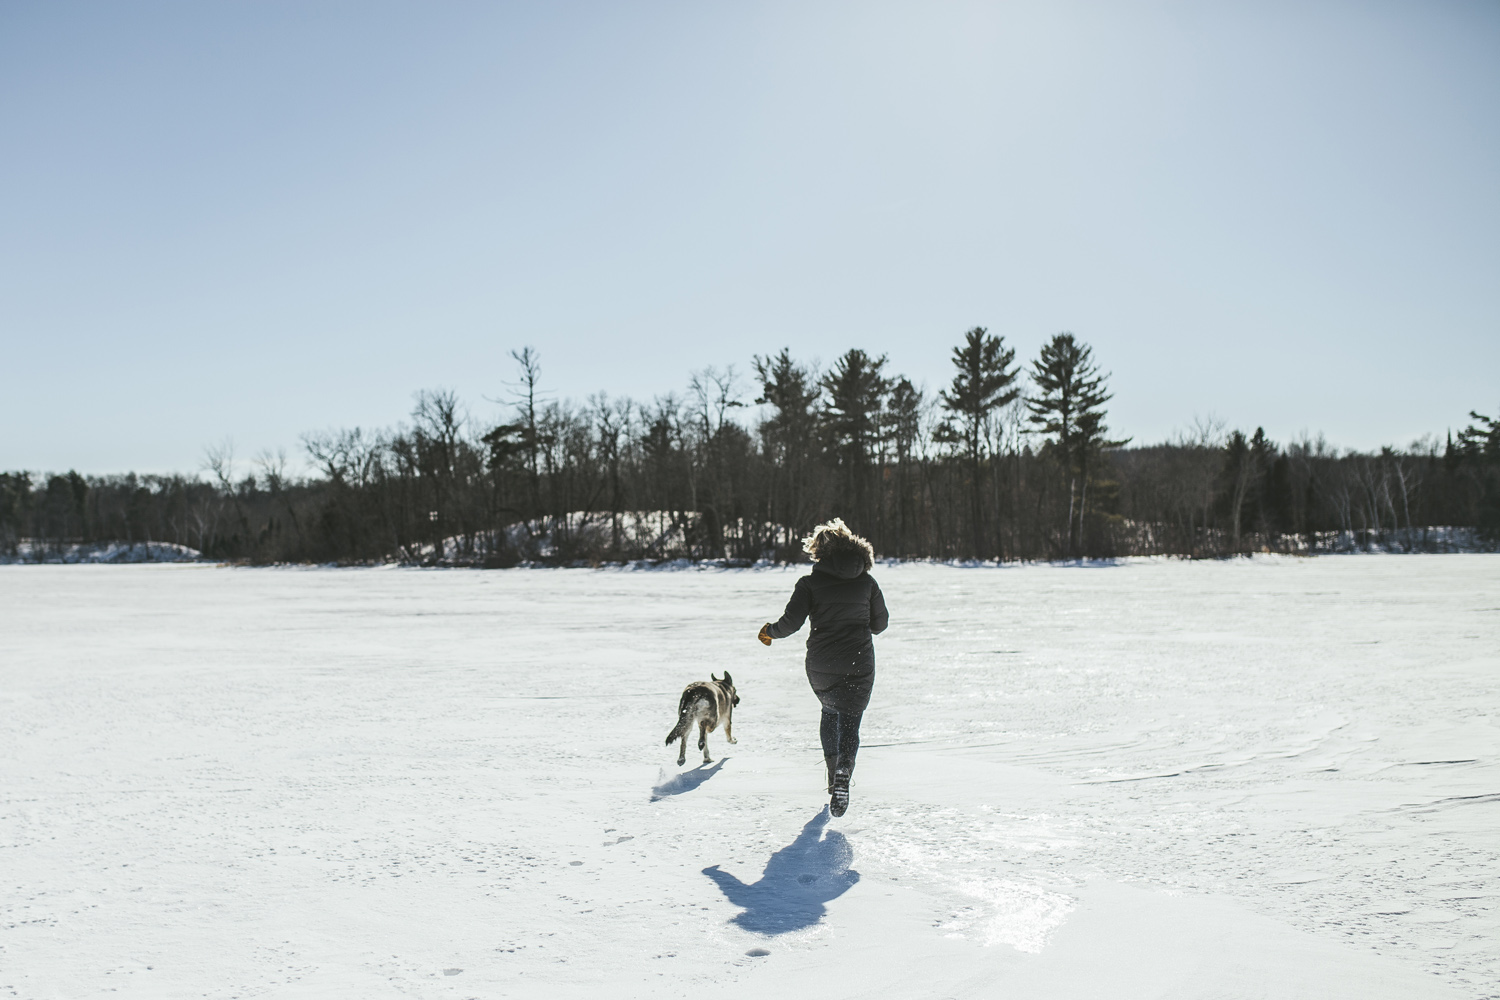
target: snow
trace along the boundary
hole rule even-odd
[[[201,559],[200,551],[175,543],[151,541],[145,542],[51,543],[40,543],[24,538],[16,547],[14,553],[0,552],[0,564],[17,563],[132,563],[155,562],[189,562]]]
[[[762,648],[754,632],[779,612],[798,571],[250,569],[192,565],[0,566],[0,996],[273,998],[705,996],[932,997],[1492,997],[1500,995],[1500,718],[1500,556],[1474,554],[1008,567],[883,566],[876,570],[892,611],[848,816],[826,817],[814,701],[801,674],[801,636]],[[740,690],[733,747],[711,733],[712,764],[678,767],[665,738],[683,685],[727,668]]]

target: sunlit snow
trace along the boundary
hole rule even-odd
[[[816,703],[801,674],[801,636],[762,648],[755,630],[778,614],[799,570],[572,570],[234,569],[200,565],[0,566],[0,996],[299,997],[807,996],[812,997],[1490,997],[1500,995],[1500,681],[1500,555],[1442,555],[980,568],[877,566],[891,611],[848,816],[824,814]],[[711,734],[712,764],[678,767],[665,739],[682,685],[728,668],[740,689],[733,747]]]

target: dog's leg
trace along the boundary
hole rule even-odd
[[[726,709],[725,718],[725,736],[728,743],[736,745],[737,741],[733,736],[732,731],[732,705]]]
[[[703,759],[704,763],[709,763],[712,759],[709,753],[707,742],[707,735],[708,729],[707,722],[704,721],[699,724],[700,731],[699,746],[703,753]]]
[[[681,766],[685,763],[687,743],[687,733],[690,728],[690,723],[684,718],[679,724],[679,733],[678,737],[679,747],[679,754],[676,765]]]

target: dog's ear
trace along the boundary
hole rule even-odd
[[[719,680],[716,675],[711,672],[711,680],[715,682]]]
[[[732,686],[733,682],[730,674],[726,671],[722,679],[722,682],[727,685]]]

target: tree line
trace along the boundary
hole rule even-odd
[[[1025,365],[1002,337],[976,326],[952,349],[952,381],[932,394],[889,369],[887,358],[852,348],[824,369],[797,359],[787,350],[755,357],[748,373],[710,367],[692,374],[685,391],[642,402],[598,394],[579,404],[549,397],[539,354],[530,347],[511,353],[516,367],[504,423],[478,422],[451,390],[419,391],[408,423],[387,430],[339,429],[305,434],[302,443],[315,474],[289,477],[285,452],[258,454],[246,468],[225,446],[208,449],[199,474],[164,476],[0,473],[0,555],[39,559],[98,542],[166,542],[193,548],[209,558],[256,563],[575,564],[641,560],[797,561],[803,532],[832,515],[842,516],[886,557],[988,560],[1048,560],[1162,554],[1199,558],[1261,551],[1318,552],[1376,546],[1412,550],[1500,544],[1500,420],[1477,414],[1457,436],[1368,453],[1333,450],[1320,438],[1281,443],[1205,421],[1171,441],[1143,446],[1113,435],[1107,424],[1108,382],[1090,347],[1068,332],[1056,335]]]

